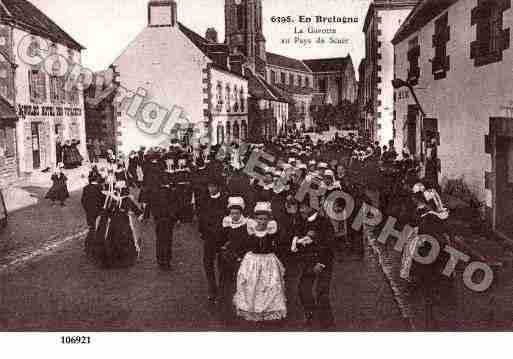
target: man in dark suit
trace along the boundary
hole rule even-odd
[[[159,267],[164,270],[171,270],[173,235],[173,230],[176,223],[177,214],[174,195],[174,185],[171,181],[171,175],[168,173],[164,173],[162,183],[157,195],[152,200],[151,207],[155,222],[156,236],[156,256]]]
[[[89,176],[89,184],[84,187],[82,196],[81,203],[86,213],[86,218],[89,228],[89,232],[86,241],[86,252],[91,253],[94,251],[92,243],[94,239],[96,230],[96,221],[105,203],[106,198],[101,189],[99,175],[93,172]]]
[[[310,207],[309,199],[305,198],[299,205],[299,210],[301,218],[292,246],[292,252],[299,252],[304,263],[304,267],[300,278],[299,289],[300,299],[304,309],[307,323],[307,327],[315,329],[329,330],[334,328],[334,320],[331,307],[330,298],[330,291],[334,256],[332,247],[333,237],[333,228],[329,220],[314,209]],[[314,286],[316,295],[314,296]]]
[[[221,192],[222,180],[218,174],[210,174],[208,182],[208,196],[205,197],[200,208],[199,217],[199,232],[204,243],[203,256],[203,262],[208,284],[208,296],[209,301],[215,303],[218,299],[218,286],[216,278],[216,260],[222,244],[222,224],[226,211],[227,199],[225,194]]]

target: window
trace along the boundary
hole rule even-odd
[[[319,81],[319,91],[322,92],[327,92],[327,79],[325,78],[320,78]]]
[[[239,101],[239,92],[237,86],[235,86],[234,89],[234,95],[233,93],[234,101],[233,110],[234,112],[238,112],[240,108]]]
[[[223,99],[222,94],[222,86],[221,82],[218,82],[216,90],[216,112],[220,113],[221,112],[222,112]]]
[[[232,123],[228,122],[226,124],[226,142],[228,145],[231,141],[231,124]]]
[[[224,129],[222,125],[220,123],[217,127],[217,144],[220,144],[224,143]]]
[[[510,33],[509,29],[503,29],[503,12],[511,7],[511,0],[478,0],[478,5],[471,12],[471,25],[475,25],[476,29],[476,40],[470,43],[470,58],[474,60],[474,66],[479,67],[495,62],[502,61],[502,54],[503,50],[508,49],[510,40]]]
[[[305,87],[309,88],[310,87],[310,83],[309,79],[310,81],[309,77],[306,77],[305,80]]]
[[[15,127],[0,127],[0,157],[13,157],[15,154]]]
[[[432,62],[432,71],[435,80],[441,79],[446,77],[446,72],[450,69],[449,62],[449,58],[447,55],[447,44],[450,38],[450,30],[448,26],[448,14],[446,13],[435,21],[435,33],[433,36],[433,46],[435,49],[435,56]]]
[[[239,30],[243,30],[244,26],[244,9],[243,4],[239,4],[241,5],[236,5],[236,11],[237,25]]]
[[[289,84],[290,86],[294,86],[294,76],[293,74],[289,74]]]
[[[233,137],[234,141],[239,141],[240,137],[240,130],[239,126],[237,122],[235,122],[233,126]]]
[[[47,98],[46,85],[46,75],[44,71],[40,70],[29,70],[29,88],[30,98],[31,102],[35,103],[45,102]]]
[[[241,140],[246,140],[248,137],[248,129],[246,121],[242,121],[241,128]]]
[[[231,90],[229,86],[227,84],[225,92],[226,106],[226,112],[231,112]]]
[[[241,112],[245,112],[245,100],[244,91],[242,87],[240,90],[240,110]]]
[[[276,83],[276,72],[272,70],[270,71],[271,75],[271,83],[274,84]]]
[[[416,85],[420,76],[420,68],[419,63],[420,51],[420,47],[418,37],[414,37],[413,39],[409,40],[408,47],[409,45],[409,50],[407,56],[409,63],[408,78],[408,82],[413,85]]]
[[[296,85],[299,87],[301,87],[301,76],[299,75],[297,75],[297,81]]]
[[[287,73],[283,72],[281,74],[281,82],[284,84],[286,84],[286,74]]]
[[[58,103],[65,102],[66,98],[65,97],[65,82],[64,77],[60,76],[51,76],[50,79],[50,101]]]
[[[70,90],[67,92],[68,98],[69,103],[74,104],[78,104],[79,102],[79,91],[77,86],[71,83],[70,82],[66,88]]]

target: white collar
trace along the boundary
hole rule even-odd
[[[221,197],[221,193],[219,191],[218,193],[214,195],[210,195],[210,198],[213,199],[219,199]]]
[[[316,220],[318,215],[318,212],[315,212],[314,214],[310,216],[307,220],[308,222],[312,222]]]
[[[241,227],[247,224],[247,218],[246,218],[243,216],[242,215],[239,221],[240,222],[234,222],[231,216],[225,216],[223,220],[223,228],[229,228],[236,229]]]
[[[256,220],[252,219],[248,219],[247,224],[248,234],[250,235],[254,235],[260,238],[261,238],[269,234],[276,234],[278,230],[278,226],[277,222],[273,220],[269,221],[266,229],[262,231],[256,229],[257,225],[257,224]]]

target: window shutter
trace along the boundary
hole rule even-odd
[[[502,30],[501,35],[501,40],[500,38],[501,43],[501,47],[499,47],[503,50],[509,49],[510,45],[510,32],[509,27],[508,29]]]
[[[29,85],[29,89],[30,101],[33,102],[34,102],[35,98],[34,99],[34,94],[33,77],[32,70],[29,69],[28,72]]]
[[[44,71],[40,71],[40,93],[41,101],[46,103],[47,99],[46,80],[46,74]]]

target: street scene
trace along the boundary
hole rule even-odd
[[[56,25],[54,5],[42,5],[39,0],[0,0],[0,332],[328,332],[510,331],[513,325],[513,226],[513,134],[511,61],[509,26],[513,23],[510,1],[496,0],[336,0],[337,11],[319,3],[319,15],[296,13],[310,8],[306,2],[285,14],[281,5],[261,0],[218,0],[194,5],[174,0],[138,0],[130,5],[132,20],[124,20],[117,5],[93,3],[87,18],[99,27],[107,15],[119,11],[119,20],[136,34],[128,41],[117,39],[107,60],[95,63],[96,44],[81,43],[86,37],[78,24]],[[195,5],[216,14],[193,17]],[[87,7],[77,3],[75,10],[86,12]]]

